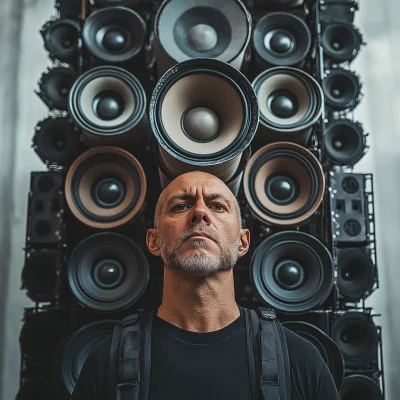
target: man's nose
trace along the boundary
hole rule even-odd
[[[197,225],[195,224],[205,223],[208,225],[212,222],[210,217],[209,210],[204,202],[197,202],[193,208],[191,215],[191,225]]]

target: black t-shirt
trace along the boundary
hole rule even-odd
[[[241,316],[229,325],[217,331],[205,333],[190,332],[175,326],[160,318],[155,314],[152,331],[152,344],[149,400],[251,400],[250,382],[248,365],[244,316],[241,311]],[[318,350],[309,342],[298,335],[284,328],[287,342],[291,368],[292,400],[339,400],[338,394],[332,377]],[[95,347],[90,353],[82,369],[71,400],[106,400],[109,352],[111,343],[111,336]]]

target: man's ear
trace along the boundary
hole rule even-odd
[[[240,243],[238,255],[240,257],[244,256],[248,251],[249,250],[250,242],[250,231],[247,229],[241,229],[240,232]]]
[[[161,256],[161,251],[157,241],[158,237],[158,233],[157,229],[153,228],[149,229],[146,234],[146,243],[149,250],[152,255],[156,256]]]

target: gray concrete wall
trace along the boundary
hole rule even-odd
[[[10,400],[14,398],[19,386],[19,364],[20,360],[18,340],[23,307],[32,304],[19,289],[26,221],[26,202],[29,184],[29,171],[44,169],[30,147],[33,128],[38,121],[47,115],[46,108],[33,93],[38,78],[49,64],[38,31],[41,26],[54,12],[52,0],[2,0],[0,11],[0,139],[0,252],[2,261],[0,265],[0,400]],[[383,315],[378,321],[383,327],[387,396],[387,400],[397,400],[400,393],[400,319],[397,314],[400,303],[400,270],[398,264],[400,257],[399,233],[400,219],[400,186],[399,182],[400,168],[400,48],[398,44],[400,37],[400,4],[395,0],[362,0],[361,9],[356,18],[357,24],[364,33],[368,46],[362,50],[353,67],[362,76],[366,96],[357,110],[356,116],[370,133],[369,142],[371,148],[368,154],[357,166],[356,171],[374,173],[379,268],[381,287],[367,302]]]

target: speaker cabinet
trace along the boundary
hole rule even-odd
[[[355,16],[355,12],[358,11],[358,4],[357,0],[324,0],[323,4],[320,4],[319,11],[320,9],[320,21],[327,23],[335,22],[340,22],[353,23]]]

